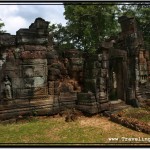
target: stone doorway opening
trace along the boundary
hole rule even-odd
[[[109,68],[109,82],[110,86],[108,87],[110,87],[109,98],[110,101],[115,100],[120,100],[118,99],[125,101],[126,101],[126,90],[127,78],[126,63],[124,61],[123,57],[115,57],[110,59]]]

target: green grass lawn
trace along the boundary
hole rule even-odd
[[[109,138],[134,137],[150,138],[150,135],[135,131],[132,130],[112,122],[107,118],[103,117],[96,115],[98,116],[89,117],[85,117],[83,116],[79,117],[77,121],[68,123],[64,121],[64,117],[38,117],[34,118],[29,121],[20,122],[12,124],[0,125],[0,141],[1,145],[5,143],[9,143],[9,144],[13,143],[16,145],[20,143],[27,144],[29,144],[36,143],[37,146],[40,143],[47,144],[63,144],[68,143],[66,144],[84,143],[82,144],[91,143],[99,144],[102,143],[114,143],[113,141],[109,141]],[[119,140],[120,141],[115,141],[115,143],[126,143],[128,142],[123,142]],[[149,143],[150,145],[150,140]]]

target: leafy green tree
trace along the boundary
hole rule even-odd
[[[62,24],[51,24],[50,22],[49,27],[49,31],[53,36],[53,41],[54,41],[56,46],[54,47],[60,51],[68,50],[69,49],[74,48],[72,41],[72,39],[69,31],[68,30],[68,26],[62,26]]]
[[[98,48],[100,44],[106,37],[106,34],[109,38],[109,36],[116,35],[119,31],[119,27],[117,19],[117,15],[118,16],[120,12],[118,11],[119,7],[116,5],[112,4],[108,5],[104,4],[99,4],[92,3],[89,5],[74,5],[66,3],[64,5],[65,10],[64,14],[67,21],[68,20],[67,24],[67,28],[70,33],[72,40],[72,41],[76,48],[86,51],[91,52],[95,52]]]
[[[3,21],[2,23],[0,18],[0,33],[4,33],[5,31],[1,29],[6,25],[4,25]]]
[[[59,50],[64,50],[72,48],[76,48],[85,51],[91,52],[95,52],[99,47],[102,41],[109,37],[119,35],[117,34],[121,31],[120,26],[118,22],[118,17],[123,16],[121,15],[126,15],[129,17],[136,17],[138,21],[139,26],[143,33],[145,44],[147,46],[150,48],[149,44],[150,38],[150,27],[149,23],[150,17],[150,10],[149,6],[146,2],[136,3],[131,2],[125,3],[104,3],[92,2],[86,3],[80,2],[82,3],[77,3],[65,2],[64,5],[65,10],[64,15],[66,19],[68,21],[66,26],[62,26],[61,24],[50,24],[49,29],[50,32],[53,33],[54,39]]]
[[[142,30],[145,44],[145,47],[148,49],[150,49],[150,2],[149,4],[145,3],[141,3],[143,4],[137,6],[137,12],[136,10],[137,14],[136,17],[137,17],[139,21],[140,29]]]

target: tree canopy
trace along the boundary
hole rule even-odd
[[[144,40],[146,48],[149,49],[150,49],[150,5],[146,4],[144,5],[138,5],[137,7],[137,11],[136,11],[137,13],[135,15],[139,21],[139,24],[141,29],[143,33]]]
[[[117,19],[118,13],[119,13],[117,5],[104,5],[106,4],[100,5],[93,4],[89,5],[70,5],[66,4],[68,5],[64,5],[65,10],[64,15],[65,15],[65,19],[68,20],[67,25],[68,30],[71,34],[72,40],[75,45],[76,48],[86,51],[93,52],[98,48],[100,44],[106,36],[116,35],[119,31]]]
[[[71,48],[76,48],[82,50],[82,51],[95,52],[98,48],[102,41],[103,41],[107,38],[112,36],[115,37],[121,31],[120,26],[118,22],[118,17],[123,16],[121,15],[126,15],[130,17],[135,17],[138,21],[139,26],[143,33],[144,40],[145,42],[145,47],[150,48],[149,42],[150,40],[150,21],[149,23],[150,17],[150,3],[146,2],[142,2],[132,3],[134,2],[127,3],[123,2],[125,3],[116,2],[110,3],[86,2],[76,3],[68,2],[64,2],[64,10],[65,8],[64,14],[66,21],[67,19],[67,25],[65,26],[60,25],[62,24],[51,24],[50,27],[50,31],[53,32],[55,41],[56,42],[59,49],[63,50]]]
[[[54,42],[55,42],[56,46],[55,48],[57,49],[57,47],[60,51],[63,50],[61,51],[68,49],[74,48],[72,41],[71,41],[72,39],[70,35],[70,31],[69,33],[67,26],[62,26],[62,24],[51,24],[50,22],[49,27],[49,32],[52,34]]]
[[[1,20],[0,18],[0,33],[6,32],[3,30],[2,29],[5,25]]]
[[[67,24],[66,26],[62,26],[62,24],[50,24],[49,27],[49,31],[53,34],[54,40],[59,50],[62,50],[76,48],[83,51],[94,52],[98,49],[102,41],[103,41],[107,38],[112,36],[115,37],[121,31],[120,26],[118,22],[118,17],[123,16],[121,15],[126,15],[130,17],[134,17],[137,19],[138,23],[140,29],[143,33],[144,40],[146,49],[150,49],[150,42],[149,44],[150,38],[150,2],[94,2],[75,2],[77,3],[69,2],[64,2],[64,14],[66,21],[67,19]],[[1,19],[0,20],[0,33],[4,33],[5,31],[1,29],[5,26]]]
[[[76,48],[85,51],[91,52],[95,52],[96,50],[104,39],[110,36],[117,35],[120,30],[119,25],[117,20],[120,12],[118,6],[113,4],[114,5],[98,5],[94,3],[93,3],[89,5],[80,5],[78,4],[74,5],[66,3],[64,5],[65,10],[64,15],[66,20],[68,20],[67,24],[65,27],[60,24],[50,24],[49,28],[51,33],[52,32],[54,36],[54,40],[59,48],[59,49],[63,49]]]

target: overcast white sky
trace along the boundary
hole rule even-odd
[[[7,32],[12,34],[16,34],[16,31],[20,29],[21,28],[28,28],[30,24],[34,22],[34,21],[37,17],[41,17],[47,21],[49,21],[52,23],[61,23],[62,25],[66,25],[66,21],[63,15],[64,9],[63,5],[58,5],[60,4],[54,5],[47,4],[45,5],[1,5],[0,3],[0,19],[5,23],[5,27],[1,29],[8,31]]]

